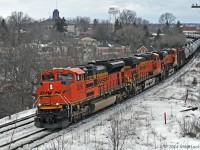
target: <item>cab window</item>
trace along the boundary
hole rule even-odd
[[[67,80],[72,80],[73,78],[73,74],[59,74],[58,76],[58,80],[64,80],[62,81]]]
[[[42,80],[45,81],[53,81],[54,79],[54,75],[50,74],[46,75],[42,75]]]
[[[82,79],[82,75],[80,74],[76,74],[76,80],[79,81]]]

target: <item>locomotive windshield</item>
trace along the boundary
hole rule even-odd
[[[50,74],[46,75],[42,75],[42,80],[47,81],[53,81],[54,79],[54,75]]]
[[[61,81],[69,80],[73,79],[73,74],[59,74],[58,76],[58,80],[63,80]]]

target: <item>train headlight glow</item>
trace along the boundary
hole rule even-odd
[[[50,90],[53,90],[53,84],[50,84]]]
[[[56,103],[56,106],[59,106],[59,103]]]
[[[39,102],[38,106],[40,107],[41,105]]]

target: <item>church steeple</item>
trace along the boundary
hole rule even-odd
[[[61,18],[59,16],[59,12],[57,8],[57,0],[56,1],[56,8],[53,12],[53,19],[55,20]]]
[[[55,9],[53,12],[53,18],[54,20],[59,19],[59,13],[58,9]]]

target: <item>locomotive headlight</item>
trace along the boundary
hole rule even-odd
[[[59,106],[59,103],[56,103],[56,106]]]
[[[53,84],[50,84],[50,90],[53,90]]]
[[[40,107],[41,105],[39,102],[38,106]]]

